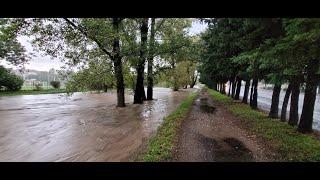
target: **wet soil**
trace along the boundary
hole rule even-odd
[[[271,152],[267,151],[262,142],[253,135],[247,132],[242,128],[239,125],[240,120],[230,114],[223,105],[215,101],[211,97],[206,91],[201,91],[193,106],[188,118],[184,119],[179,134],[177,145],[174,151],[174,161],[181,161],[186,162],[191,161],[226,162],[244,162],[267,161],[273,161],[270,157]]]

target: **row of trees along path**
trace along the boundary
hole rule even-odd
[[[281,18],[216,18],[204,20],[210,25],[208,29],[202,36],[205,45],[201,60],[200,70],[201,76],[200,81],[212,88],[230,96],[238,101],[242,81],[245,81],[245,89],[242,101],[244,103],[248,103],[248,97],[250,105],[253,109],[257,109],[258,87],[258,82],[262,80],[270,84],[274,85],[272,98],[272,102],[269,113],[269,117],[274,118],[278,118],[279,114],[278,110],[281,85],[285,83],[289,84],[283,101],[281,113],[281,121],[287,121],[286,115],[289,98],[291,98],[289,118],[288,123],[293,126],[297,125],[298,132],[307,133],[312,132],[313,115],[316,97],[316,91],[320,78],[319,74],[320,56],[319,52],[320,32],[320,20],[311,18],[295,18],[291,19]],[[302,112],[299,120],[298,111],[299,94],[302,85],[305,89]],[[226,82],[232,88],[226,93],[225,86]],[[251,85],[251,92],[249,95],[249,89]]]

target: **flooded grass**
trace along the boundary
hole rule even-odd
[[[148,146],[147,151],[143,157],[143,161],[149,162],[162,161],[166,161],[171,159],[172,157],[172,149],[176,140],[177,135],[177,131],[181,124],[182,120],[187,114],[189,111],[192,104],[196,98],[198,93],[196,92],[192,92],[187,98],[187,99],[183,101],[177,109],[164,119],[163,123],[162,124],[158,129],[157,133],[154,137],[150,139]]]
[[[66,89],[46,89],[44,90],[28,90],[12,91],[0,91],[0,96],[9,96],[24,95],[28,95],[45,94],[49,94],[62,93],[66,93]]]
[[[249,130],[257,135],[274,148],[278,151],[280,156],[281,156],[279,160],[284,161],[320,161],[320,141],[316,139],[313,135],[307,134],[302,134],[296,131],[296,127],[291,126],[286,123],[282,122],[278,119],[274,119],[268,118],[267,114],[259,111],[253,110],[248,105],[240,103],[233,103],[232,99],[213,90],[209,89],[208,91],[212,96],[216,100],[221,102],[225,104],[230,112],[234,115],[241,118],[243,125]]]

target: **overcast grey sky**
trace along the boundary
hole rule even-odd
[[[43,53],[35,52],[32,47],[30,43],[30,38],[26,37],[20,37],[18,39],[25,48],[26,48],[27,52],[31,52],[35,54],[36,56],[31,58],[30,62],[24,66],[27,69],[32,69],[42,71],[47,71],[52,68],[59,69],[64,64],[58,59],[53,59],[49,56],[44,56]],[[192,26],[189,31],[189,34],[193,35],[198,34],[202,32],[207,28],[206,24],[203,24],[196,20],[197,21],[193,21]],[[14,66],[8,65],[9,64],[2,61],[0,64],[2,64],[6,66],[7,67],[11,67],[15,68]]]

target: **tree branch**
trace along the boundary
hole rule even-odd
[[[105,49],[101,43],[94,37],[90,37],[88,33],[82,28],[78,26],[68,19],[69,18],[64,18],[65,21],[74,28],[80,31],[83,35],[92,40],[97,44],[100,49],[110,57],[110,59],[113,59],[113,57],[111,53]]]
[[[161,21],[155,29],[155,32],[162,26],[165,20],[166,19],[162,19]]]

